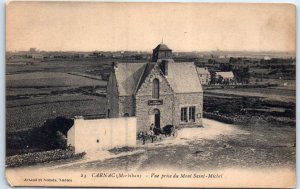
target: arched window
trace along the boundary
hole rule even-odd
[[[153,81],[152,97],[152,98],[159,99],[159,81],[156,77]]]

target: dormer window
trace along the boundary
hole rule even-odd
[[[159,99],[159,81],[156,77],[153,81],[153,83],[152,88],[153,86],[152,91],[152,98],[157,99]]]

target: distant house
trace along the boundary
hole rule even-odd
[[[152,62],[144,63],[114,63],[109,79],[107,89],[107,117],[111,118],[124,117],[136,117],[137,121],[137,131],[148,131],[152,123],[154,127],[161,128],[170,124],[179,127],[201,126],[203,113],[203,93],[202,86],[199,79],[194,62],[175,62],[172,58],[172,50],[168,48],[165,44],[159,44],[153,51]]]
[[[75,57],[73,58],[83,58],[84,56],[84,55],[79,53],[75,53],[73,56]]]
[[[206,68],[197,67],[196,69],[200,80],[200,83],[203,85],[207,85],[209,84],[211,79],[210,72],[209,73],[208,68],[204,67]]]
[[[233,84],[235,80],[234,79],[234,75],[232,71],[228,71],[230,72],[216,72],[215,75],[217,83],[229,84]]]
[[[34,53],[28,56],[33,59],[40,59],[38,60],[43,59],[44,59],[44,56],[42,54],[36,53]]]
[[[30,47],[29,52],[37,52],[37,49],[35,48],[31,48]]]

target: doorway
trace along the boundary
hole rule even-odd
[[[154,126],[158,128],[160,128],[160,111],[158,109],[154,109],[153,113],[154,111]]]

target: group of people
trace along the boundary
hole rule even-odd
[[[172,136],[176,137],[177,135],[177,131],[175,125],[168,124],[161,129],[160,127],[153,126],[155,125],[152,123],[149,129],[149,131],[142,131],[138,133],[138,139],[142,139],[143,141],[143,143],[144,145],[147,139],[151,139],[152,144],[156,138],[159,136],[165,135],[163,136],[168,137]],[[161,140],[161,137],[160,138]]]
[[[144,131],[139,132],[138,137],[141,138],[142,138],[143,142],[144,145],[145,143],[147,138],[150,138],[151,139],[151,143],[155,142],[154,141],[154,139],[156,136],[153,130],[154,130],[154,127],[155,129],[153,122],[150,127],[149,131],[146,132]]]

